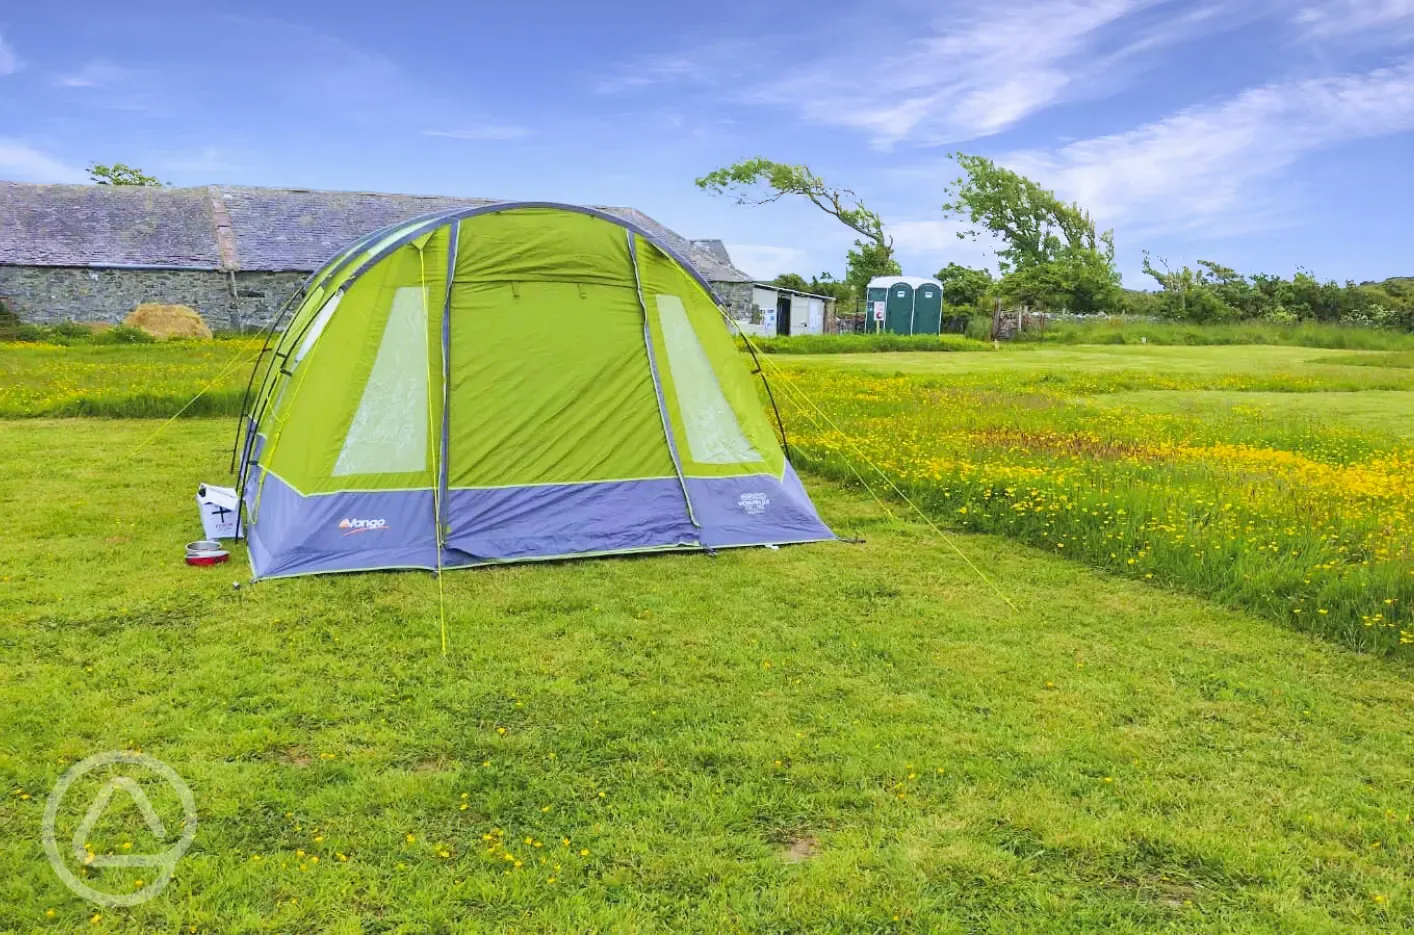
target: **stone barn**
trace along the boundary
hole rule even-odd
[[[0,183],[0,294],[26,322],[120,322],[141,302],[180,304],[196,309],[212,329],[248,330],[263,327],[312,271],[357,237],[401,220],[451,208],[495,203],[492,199],[229,186],[190,188]],[[689,241],[633,208],[603,208],[650,231],[698,268],[736,319],[749,321],[755,310],[752,278],[735,267],[721,240]]]

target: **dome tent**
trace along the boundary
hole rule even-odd
[[[634,224],[594,209],[543,203],[508,203],[442,212],[386,228],[350,246],[309,279],[250,396],[242,420],[240,484],[252,567],[255,578],[389,568],[445,568],[521,560],[802,542],[832,539],[780,448],[706,282],[671,250]]]

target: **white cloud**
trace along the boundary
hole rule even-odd
[[[614,94],[635,91],[659,85],[682,84],[716,85],[725,78],[740,75],[742,67],[764,54],[765,44],[760,40],[726,40],[713,42],[687,52],[650,54],[619,66],[614,74],[595,83],[594,90],[601,94]]]
[[[855,51],[847,69],[836,60],[820,63],[761,90],[761,99],[798,106],[807,120],[867,130],[881,146],[912,138],[937,143],[991,135],[1074,93],[1077,75],[1086,68],[1081,56],[1095,41],[1097,31],[1148,5],[1147,0],[1063,0],[1040,5],[1012,0],[953,9],[920,39],[894,34]]]
[[[56,86],[64,88],[94,88],[106,86],[121,81],[133,73],[129,70],[103,59],[94,59],[75,72],[58,76],[54,82]]]
[[[643,91],[657,86],[698,86],[716,100],[788,108],[809,122],[864,131],[880,149],[905,141],[935,145],[990,136],[1056,104],[1083,97],[1114,93],[1155,60],[1154,52],[1162,47],[1269,13],[1271,0],[1239,5],[1220,0],[1181,4],[1163,0],[1003,0],[917,3],[907,0],[877,0],[850,13],[823,14],[785,39],[720,40],[689,51],[642,58],[597,85],[601,92]]]
[[[798,248],[773,245],[727,243],[726,246],[735,266],[759,280],[768,280],[784,273],[803,273],[808,255],[806,251]]]
[[[907,272],[928,275],[952,262],[971,267],[995,268],[996,260],[994,249],[1002,244],[991,235],[981,236],[975,240],[965,234],[971,227],[955,217],[927,220],[905,220],[889,225],[888,230],[895,240],[896,250]],[[926,272],[917,272],[926,268]]]
[[[83,170],[69,165],[56,158],[17,141],[0,138],[0,178],[10,181],[49,183],[53,182],[80,183],[89,181],[87,175]]]
[[[1148,229],[1201,228],[1219,224],[1226,233],[1274,224],[1281,206],[1264,185],[1306,154],[1338,142],[1386,135],[1414,129],[1414,62],[1407,61],[1397,66],[1351,75],[1254,87],[1220,104],[1190,108],[1130,131],[1068,144],[1058,150],[1017,152],[1003,161],[1090,209],[1102,225],[1129,223]]]
[[[5,76],[19,71],[24,67],[24,63],[4,37],[0,35],[0,76]]]
[[[1327,38],[1364,34],[1369,38],[1397,41],[1414,31],[1414,0],[1327,0],[1327,2],[1302,7],[1293,18],[1303,31],[1316,38]]]
[[[685,56],[651,56],[623,68],[615,75],[597,82],[594,89],[599,93],[610,94],[660,84],[683,80],[701,81],[706,79],[707,72],[703,65]]]
[[[484,141],[500,141],[518,139],[528,136],[530,131],[525,128],[517,126],[488,124],[459,130],[425,130],[423,135],[461,140]]]

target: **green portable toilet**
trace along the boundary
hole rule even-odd
[[[912,334],[938,334],[941,330],[942,306],[942,290],[940,285],[934,282],[925,282],[916,287],[914,294],[914,308]]]
[[[880,298],[885,302],[883,329],[875,329],[897,334],[938,334],[940,330],[942,303],[942,285],[937,279],[897,275],[876,277],[870,281],[868,290],[871,320]]]
[[[912,326],[914,299],[914,289],[908,282],[898,281],[889,285],[886,303],[885,332],[908,335],[912,333]]]

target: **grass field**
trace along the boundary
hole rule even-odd
[[[1052,344],[1089,345],[1117,344],[1128,345],[1278,345],[1396,351],[1414,351],[1414,335],[1393,329],[1307,322],[1296,324],[1280,324],[1256,321],[1221,324],[1196,324],[1114,319],[1079,322],[1055,322],[1043,330],[1023,332],[1023,341]]]
[[[1409,782],[1414,704],[1407,665],[1345,651],[1272,624],[987,536],[961,535],[962,548],[1000,582],[1018,609],[1010,610],[924,526],[890,521],[873,505],[821,481],[812,485],[824,515],[866,543],[501,568],[446,577],[451,653],[439,656],[435,584],[421,573],[269,581],[233,595],[240,568],[187,569],[179,546],[195,532],[188,490],[222,472],[227,423],[186,419],[167,430],[160,458],[129,454],[151,432],[151,421],[35,421],[0,423],[0,499],[6,519],[0,543],[0,738],[0,931],[438,932],[1387,931],[1414,924],[1414,833]],[[167,893],[142,907],[95,911],[68,894],[46,864],[37,839],[44,796],[67,765],[97,750],[137,747],[174,767],[194,789],[202,824]],[[133,833],[99,825],[93,850],[120,852]],[[121,869],[94,872],[106,888],[128,883]]]
[[[138,345],[94,345],[0,344],[0,418],[48,416],[167,417],[177,411],[202,389],[207,391],[184,413],[193,417],[237,414],[248,376],[263,342],[252,337],[203,343],[184,342]]]
[[[1119,572],[1166,582],[1363,649],[1408,655],[1414,650],[1414,454],[1402,435],[1410,426],[1405,408],[1407,370],[1352,364],[1348,353],[1285,347],[1081,348],[1022,353],[894,355],[852,364],[848,355],[822,355],[780,372],[777,391],[801,457],[834,478],[900,486],[945,523],[999,533]],[[1225,407],[1194,402],[1212,395],[1233,403]]]
[[[1316,427],[1338,431],[1342,429],[1397,436],[1406,440],[1414,440],[1414,391],[1367,390],[1362,392],[1312,392],[1296,393],[1197,391],[1144,391],[1115,393],[1090,397],[1088,401],[1101,406],[1115,406],[1144,411],[1191,415],[1203,418],[1215,417],[1228,421],[1250,415],[1271,424],[1309,424]]]
[[[949,385],[999,390],[1037,387],[1087,393],[1145,389],[1166,390],[1226,389],[1237,391],[1266,390],[1287,392],[1389,390],[1414,389],[1414,373],[1407,368],[1387,366],[1389,354],[1284,346],[1097,346],[1055,347],[1020,345],[976,353],[910,353],[797,355],[771,359],[777,366],[796,368],[832,368],[861,373],[916,376],[948,381]]]
[[[224,480],[232,426],[227,419],[152,419],[11,419],[0,428],[0,932],[1128,932],[1384,932],[1414,927],[1414,657],[1399,639],[1411,596],[1409,460],[1403,439],[1409,370],[1305,348],[1079,348],[792,359],[775,383],[812,492],[828,523],[865,542],[484,569],[445,577],[449,653],[441,656],[436,581],[418,572],[267,581],[235,592],[245,561],[210,570],[184,567],[180,547],[198,534],[191,494],[198,482]],[[201,824],[195,843],[162,896],[134,909],[96,909],[71,895],[45,862],[39,831],[47,793],[69,765],[99,751],[135,747],[169,763],[194,789]],[[0,366],[45,390],[10,414],[32,414],[59,398],[87,413],[117,415],[156,384],[179,405],[220,371],[236,348],[167,345],[44,359],[0,348]],[[1014,610],[923,522],[863,496],[828,430],[813,429],[800,390],[848,425],[856,444],[952,531],[952,542],[997,584]],[[121,811],[88,836],[95,854],[153,849]],[[139,868],[88,872],[108,892],[138,888]],[[97,780],[60,813],[60,840],[72,835]]]

